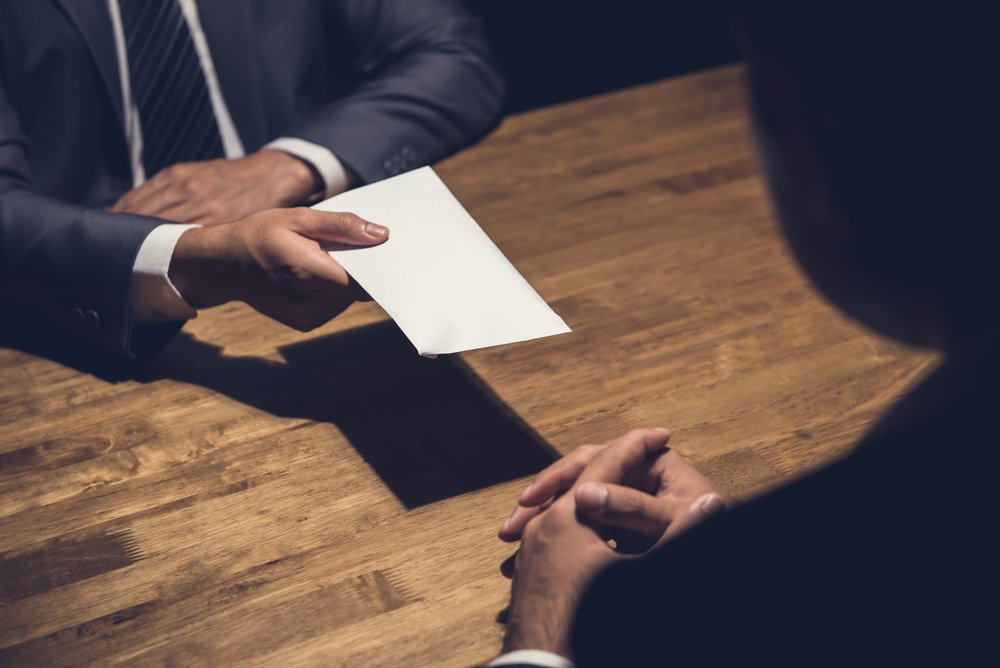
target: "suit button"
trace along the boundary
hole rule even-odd
[[[87,309],[83,316],[84,327],[91,332],[97,332],[100,325],[100,319],[98,313],[91,309]]]
[[[84,314],[82,309],[78,307],[74,307],[69,310],[70,323],[74,326],[79,327],[83,326],[84,318]]]

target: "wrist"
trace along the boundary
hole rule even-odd
[[[168,271],[169,280],[187,303],[197,309],[219,305],[230,300],[225,295],[224,283],[227,272],[220,267],[224,262],[226,244],[223,239],[227,225],[219,226],[195,228],[182,233],[175,246]]]
[[[575,606],[575,602],[564,598],[533,597],[512,603],[502,650],[505,653],[521,650],[542,650],[570,658],[569,637],[571,621]]]

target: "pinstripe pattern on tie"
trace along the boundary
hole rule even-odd
[[[126,43],[133,94],[143,135],[143,163],[148,178],[174,163],[221,157],[225,154],[204,76],[190,32],[177,0],[120,0],[120,11]]]

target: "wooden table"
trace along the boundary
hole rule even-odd
[[[926,373],[936,359],[882,340],[848,321],[822,302],[794,266],[776,230],[748,133],[739,67],[728,67],[508,118],[486,141],[438,165],[438,172],[510,259],[575,331],[568,335],[432,360],[421,359],[375,305],[359,305],[315,333],[298,334],[235,304],[203,313],[155,360],[119,375],[85,365],[68,366],[16,349],[0,349],[0,664],[165,663],[386,666],[467,665],[488,659],[498,651],[509,587],[497,567],[513,550],[493,537],[529,474],[582,443],[603,441],[636,426],[670,426],[675,447],[736,496],[747,497],[844,453],[895,397]]]

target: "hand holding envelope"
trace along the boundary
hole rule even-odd
[[[390,240],[379,246],[329,252],[393,319],[422,355],[429,357],[561,334],[571,331],[503,255],[430,167],[426,167],[341,194],[312,207],[328,211],[348,211],[391,228]]]

